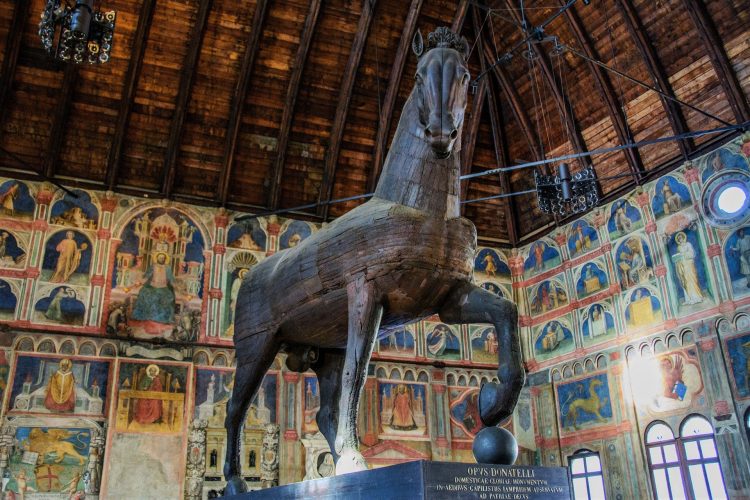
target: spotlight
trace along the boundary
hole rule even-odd
[[[116,19],[116,11],[109,11],[104,13],[94,10],[94,0],[77,0],[72,7],[60,0],[46,0],[46,5],[39,24],[39,34],[44,48],[54,57],[65,62],[97,64],[109,61]]]

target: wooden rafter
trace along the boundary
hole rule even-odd
[[[374,191],[385,156],[393,113],[405,65],[410,52],[411,43],[416,25],[423,2],[423,0],[412,0],[406,19],[392,67],[386,92],[383,102],[378,124],[373,160],[373,164],[368,182],[368,188],[370,192]]]
[[[116,184],[127,129],[142,65],[155,4],[155,0],[144,0],[141,9],[137,27],[134,36],[134,42],[123,86],[113,140],[109,150],[106,177],[106,184],[111,191]]]
[[[52,127],[49,138],[46,156],[44,161],[43,172],[45,177],[50,178],[54,177],[54,173],[65,136],[67,122],[78,75],[78,67],[72,63],[66,65],[64,72],[63,82],[58,95],[58,99],[53,118]]]
[[[492,138],[494,147],[493,149],[497,166],[504,168],[508,167],[509,161],[507,147],[498,110],[498,102],[495,97],[494,90],[489,79],[485,78],[487,89],[486,103],[490,117]],[[515,209],[512,196],[500,201],[503,206],[508,235],[511,245],[516,245],[518,238],[516,226]],[[473,14],[475,36],[482,73],[492,61],[488,61],[484,49],[484,44],[478,21],[479,17],[479,9],[474,5]],[[499,179],[502,193],[511,193],[509,180],[506,172],[500,172]]]
[[[568,139],[576,153],[584,153],[588,151],[579,125],[575,117],[573,108],[569,100],[553,70],[548,56],[544,49],[537,43],[532,43],[531,45],[545,78],[551,90],[558,107],[562,112],[562,118]],[[522,19],[511,0],[506,0],[505,3],[510,15],[517,24],[522,25]],[[590,157],[586,156],[581,159],[584,165],[590,165]]]
[[[336,168],[339,156],[343,134],[356,76],[360,61],[371,24],[377,0],[363,0],[363,5],[353,43],[350,52],[339,94],[339,98],[331,132],[319,197],[317,213],[326,221],[329,207],[327,201],[330,200],[333,189]]]
[[[11,90],[23,36],[25,24],[31,2],[21,0],[16,2],[10,29],[9,30],[5,47],[5,53],[2,67],[0,73],[0,124],[7,113],[8,108],[7,103]],[[0,127],[0,133],[2,133],[2,127]]]
[[[267,206],[272,209],[278,208],[281,189],[281,184],[291,128],[303,69],[305,65],[320,10],[321,0],[311,0],[310,7],[304,25],[297,52],[293,64],[292,71],[284,105],[277,145],[277,155],[272,173],[271,183],[267,199]]]
[[[714,70],[717,75],[737,122],[742,123],[750,119],[750,108],[739,81],[725,50],[720,36],[713,21],[702,0],[682,0],[689,15],[696,28],[706,50]]]
[[[675,95],[667,76],[657,56],[656,51],[645,29],[631,0],[613,0],[622,14],[624,23],[629,31],[656,86],[660,91],[674,98]],[[688,131],[685,119],[681,110],[675,102],[661,95],[659,96],[674,134],[679,135]],[[694,149],[694,142],[690,139],[686,139],[677,143],[682,155],[686,158]]]
[[[477,91],[473,98],[471,111],[468,122],[464,122],[463,133],[461,147],[461,175],[465,175],[471,173],[476,142],[481,119],[482,109],[484,105],[488,84],[488,79],[482,79],[479,84]],[[461,200],[467,199],[468,189],[470,182],[468,180],[461,183]],[[461,213],[465,212],[465,204],[461,206]]]
[[[168,199],[172,194],[174,184],[177,160],[180,147],[180,141],[185,119],[188,109],[199,54],[207,24],[208,16],[213,0],[201,0],[195,22],[190,34],[188,49],[183,63],[174,115],[171,124],[163,170],[163,178],[161,192]]]
[[[543,149],[535,127],[523,104],[510,76],[501,64],[497,64],[491,69],[500,87],[505,94],[516,122],[521,129],[533,158],[536,161],[543,159]],[[496,61],[488,43],[484,44],[484,53],[487,61]]]
[[[451,28],[452,31],[460,34],[463,28],[467,14],[469,5],[469,0],[460,0],[455,13]]]
[[[621,145],[633,142],[633,136],[622,108],[617,99],[610,78],[599,65],[587,62],[590,71],[593,75],[596,86],[600,95],[606,106],[613,126]],[[601,60],[591,40],[574,8],[569,8],[565,12],[568,23],[578,44],[589,59]],[[639,151],[635,148],[628,148],[624,152],[628,165],[636,180],[640,177],[645,170]],[[560,0],[560,4],[564,6],[564,2]]]
[[[229,187],[244,106],[243,106],[251,78],[255,59],[257,55],[259,43],[267,8],[267,0],[258,0],[255,9],[249,38],[247,42],[241,66],[238,80],[233,92],[225,144],[222,162],[222,168],[220,176],[220,184],[217,194],[217,199],[223,207],[227,203]]]

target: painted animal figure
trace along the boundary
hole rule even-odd
[[[601,399],[595,389],[603,384],[600,379],[593,379],[590,384],[588,390],[588,397],[584,398],[579,397],[573,400],[568,407],[567,411],[564,416],[567,428],[571,426],[578,429],[580,424],[581,412],[584,411],[595,415],[598,421],[606,421],[605,417],[600,413],[607,402],[607,398]]]
[[[73,459],[78,461],[80,465],[84,465],[86,458],[78,452],[83,450],[87,447],[80,439],[80,432],[76,432],[59,429],[50,429],[46,431],[40,428],[34,428],[29,432],[28,450],[37,453],[42,457],[49,455],[55,455],[54,463],[61,463],[68,456]],[[74,443],[66,440],[75,436],[81,447]]]
[[[338,474],[367,468],[358,448],[356,421],[359,400],[375,340],[404,325],[438,313],[444,323],[492,323],[498,338],[499,383],[486,383],[479,394],[480,417],[486,425],[494,425],[511,415],[525,378],[517,329],[516,305],[472,283],[477,233],[472,223],[460,216],[460,140],[470,76],[466,66],[468,43],[444,27],[430,34],[426,46],[418,32],[412,44],[418,60],[414,89],[407,101],[373,198],[297,244],[262,261],[245,277],[237,297],[234,338],[237,360],[235,383],[225,422],[228,438],[224,470],[228,494],[246,491],[240,469],[241,425],[249,404],[279,349],[288,352],[287,367],[296,370],[313,369],[319,379],[321,404],[317,416],[318,426],[331,447]]]

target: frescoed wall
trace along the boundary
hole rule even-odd
[[[32,500],[37,493],[86,491],[86,498],[131,496],[134,475],[143,497],[182,498],[187,490],[205,497],[221,490],[226,439],[223,422],[232,388],[235,361],[231,342],[236,300],[243,279],[269,255],[292,248],[319,229],[317,224],[276,217],[243,218],[235,212],[78,189],[68,194],[46,184],[0,178],[0,386],[3,424],[16,443],[8,452],[7,488]],[[583,447],[601,454],[608,498],[647,498],[651,489],[645,460],[644,431],[653,422],[665,422],[678,436],[680,423],[690,414],[704,415],[715,429],[719,458],[731,498],[750,488],[750,444],[742,427],[750,402],[750,223],[721,229],[708,223],[700,207],[701,191],[707,180],[731,167],[748,171],[749,137],[743,137],[660,177],[523,247],[512,249],[479,247],[474,259],[476,285],[516,302],[528,380],[512,419],[504,425],[519,437],[521,464],[566,466],[568,457]],[[492,325],[449,325],[436,316],[383,333],[377,341],[362,397],[359,427],[363,453],[373,468],[416,459],[472,461],[471,442],[480,428],[477,398],[481,384],[495,379],[499,337]],[[322,398],[315,374],[289,372],[282,353],[269,371],[247,417],[241,461],[250,486],[261,486],[264,456],[275,457],[272,468],[281,484],[331,474],[331,457],[315,420]]]

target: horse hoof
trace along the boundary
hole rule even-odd
[[[357,451],[351,450],[353,451],[344,451],[339,458],[336,464],[336,475],[340,475],[355,472],[363,471],[368,469],[367,464],[363,456]]]
[[[224,496],[227,497],[247,492],[248,490],[247,486],[245,482],[241,477],[237,476],[233,476],[227,480],[224,492]]]

